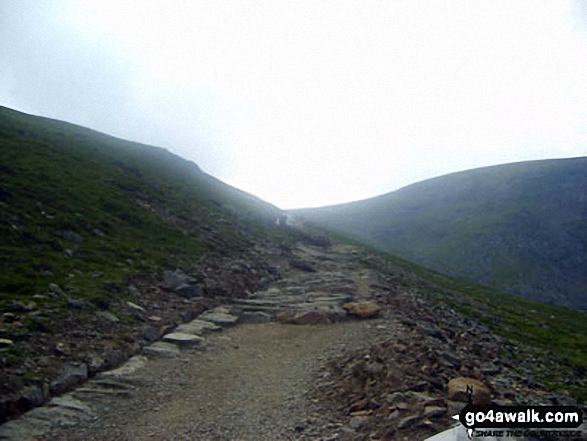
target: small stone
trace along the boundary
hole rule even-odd
[[[0,349],[4,349],[13,346],[14,342],[12,340],[3,338],[0,338]]]
[[[58,344],[57,342],[55,349],[55,353],[58,355],[65,356],[69,354],[69,351],[67,347],[63,342],[59,342]]]
[[[96,315],[109,321],[113,323],[115,323],[119,322],[119,319],[113,314],[108,311],[98,311],[97,310]]]
[[[420,422],[423,418],[420,416],[409,416],[409,417],[402,419],[398,424],[398,429],[406,429],[413,426],[415,424]]]
[[[349,427],[350,427],[355,430],[365,427],[369,419],[363,416],[355,416],[353,417],[352,417],[349,423]]]
[[[205,321],[208,321],[220,326],[231,326],[236,324],[239,318],[236,316],[230,314],[222,313],[211,312],[207,311],[199,316],[198,318]]]
[[[128,307],[135,311],[142,312],[146,311],[144,309],[144,308],[139,305],[130,301],[127,301],[126,304]]]
[[[163,338],[164,341],[169,342],[176,343],[182,346],[190,346],[197,345],[204,341],[204,338],[193,334],[189,334],[180,332],[175,332],[165,335]]]
[[[388,394],[386,397],[386,401],[390,404],[393,404],[404,401],[409,397],[404,393],[400,392],[396,392],[392,394]]]
[[[213,332],[222,330],[221,327],[209,321],[195,319],[190,322],[182,324],[176,328],[175,332],[179,332],[196,335],[201,335],[209,332]]]
[[[141,337],[145,340],[149,342],[153,342],[159,339],[159,333],[158,331],[154,326],[148,325],[144,326],[141,330]]]
[[[86,413],[90,413],[90,408],[83,402],[68,395],[58,397],[54,397],[49,403],[49,407],[56,407],[56,406],[81,412]]]
[[[443,407],[433,406],[426,406],[424,410],[424,416],[427,418],[438,418],[442,417],[447,414],[446,413],[447,409]]]
[[[83,309],[86,303],[82,300],[69,297],[67,299],[67,306],[72,309]]]
[[[51,293],[58,295],[64,295],[64,293],[60,286],[54,283],[50,283],[48,286],[48,291]]]

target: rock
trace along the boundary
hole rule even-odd
[[[50,283],[48,286],[48,292],[56,295],[61,296],[65,294],[59,285],[58,285],[54,283]]]
[[[446,415],[447,410],[445,407],[431,406],[426,406],[424,410],[424,416],[427,418],[438,418],[442,417]]]
[[[350,427],[355,430],[361,429],[362,428],[366,426],[368,422],[368,418],[363,416],[356,416],[352,417],[349,423],[349,427]]]
[[[143,348],[143,353],[150,356],[168,358],[173,358],[177,357],[180,353],[179,349],[175,344],[163,342],[156,342],[151,345]]]
[[[106,363],[104,359],[96,354],[93,354],[89,357],[89,361],[87,362],[88,366],[89,375],[92,376],[104,369]]]
[[[14,323],[19,321],[20,320],[20,316],[16,314],[9,312],[5,312],[3,315],[3,319],[5,323]]]
[[[349,302],[342,305],[342,309],[343,308],[350,314],[358,318],[365,319],[375,318],[378,317],[381,309],[378,305],[373,302],[366,302]]]
[[[497,366],[492,363],[486,363],[481,366],[481,371],[483,375],[492,376],[497,374],[501,372],[501,367]]]
[[[238,322],[238,317],[230,314],[207,311],[199,316],[198,318],[202,320],[211,322],[217,325],[226,327],[234,325]]]
[[[436,328],[432,326],[428,326],[424,324],[423,324],[419,326],[422,331],[426,334],[434,338],[436,338],[442,341],[446,341],[446,339],[442,332]]]
[[[349,413],[352,413],[363,410],[368,409],[369,404],[369,400],[367,399],[364,399],[357,401],[352,404],[351,405],[349,409]]]
[[[137,297],[140,295],[140,291],[139,290],[134,284],[130,284],[128,287],[128,290],[129,294],[136,298]]]
[[[458,377],[450,380],[448,384],[448,399],[452,401],[467,402],[468,397],[467,394],[467,385],[473,389],[472,395],[473,397],[473,403],[477,405],[490,405],[491,401],[491,397],[489,389],[484,384],[477,380],[465,377]]]
[[[418,423],[422,421],[424,419],[420,416],[414,415],[407,417],[399,421],[398,425],[398,429],[406,429],[412,427],[413,425]]]
[[[69,355],[70,352],[66,344],[62,342],[58,342],[56,345],[55,350],[55,354],[63,356]]]
[[[144,308],[130,301],[127,301],[126,304],[128,307],[135,311],[142,312],[146,311],[144,309]]]
[[[389,404],[393,404],[398,403],[404,401],[408,399],[408,395],[402,392],[394,392],[396,393],[389,394],[386,396],[386,400]]]
[[[22,399],[26,401],[26,407],[36,407],[42,405],[47,397],[48,393],[44,393],[43,388],[39,386],[29,386],[24,388],[21,394]]]
[[[171,290],[175,290],[177,288],[182,285],[188,285],[191,283],[195,282],[195,280],[189,276],[185,274],[182,270],[176,269],[175,271],[165,270],[164,273],[164,287]]]
[[[180,332],[174,332],[164,336],[163,340],[167,342],[176,343],[181,346],[193,346],[201,344],[205,339],[197,335],[184,333]]]
[[[210,332],[220,331],[223,328],[209,321],[196,319],[189,322],[181,325],[177,327],[175,331],[184,333],[188,334],[201,335]]]
[[[146,357],[138,355],[132,357],[121,366],[119,368],[104,372],[100,373],[100,377],[120,377],[128,375],[138,370],[144,366],[148,361]]]
[[[118,317],[108,311],[97,311],[95,314],[100,317],[105,319],[110,322],[115,323],[119,322],[119,321]]]
[[[84,301],[80,299],[77,299],[69,297],[67,299],[67,304],[68,308],[75,309],[83,309],[86,305]]]
[[[349,414],[352,414],[356,412],[373,409],[376,409],[380,407],[380,404],[376,401],[372,399],[363,399],[358,401],[357,401],[352,404],[349,409]]]
[[[464,402],[460,402],[449,400],[447,400],[447,413],[450,417],[451,416],[459,414],[461,410],[465,407],[466,403]]]
[[[184,298],[191,299],[197,297],[201,297],[203,294],[203,290],[201,286],[197,285],[186,284],[182,284],[174,289],[174,292]]]
[[[86,413],[90,413],[90,408],[86,404],[70,395],[63,395],[65,396],[55,397],[49,402],[49,406],[53,407],[57,406]]]
[[[12,340],[4,338],[0,338],[0,349],[4,349],[13,346],[14,342]]]
[[[68,363],[62,367],[56,379],[51,382],[50,389],[52,395],[58,395],[67,391],[86,380],[88,377],[88,368],[86,364],[78,364]]]
[[[290,262],[291,267],[305,272],[313,272],[311,273],[317,272],[316,268],[307,262],[303,261],[299,259],[292,259]]]
[[[157,329],[153,326],[149,325],[145,325],[141,330],[141,338],[148,342],[153,342],[158,340],[159,338],[159,333]]]
[[[272,321],[273,317],[269,314],[262,312],[246,311],[240,315],[240,322],[245,323],[267,323]]]

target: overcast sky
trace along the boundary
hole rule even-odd
[[[30,113],[65,120],[131,140],[161,146],[197,163],[204,171],[283,208],[327,205],[375,196],[427,178],[476,167],[524,160],[587,155],[587,1],[540,0],[470,1],[256,1],[0,0],[0,105]]]

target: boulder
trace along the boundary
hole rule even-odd
[[[378,305],[373,302],[366,301],[364,302],[349,302],[342,305],[342,308],[346,310],[349,314],[355,317],[362,319],[367,319],[374,318],[378,317],[381,309]]]
[[[450,380],[448,384],[448,400],[460,402],[467,402],[468,398],[467,391],[467,385],[473,390],[472,394],[473,404],[478,405],[491,405],[491,395],[489,389],[484,384],[477,380],[465,377],[458,377]]]
[[[178,356],[180,352],[178,348],[175,344],[171,343],[161,342],[156,342],[151,345],[143,348],[143,353],[147,355],[155,357],[170,358],[174,358]]]
[[[66,392],[84,381],[88,378],[88,368],[86,364],[78,364],[68,363],[62,367],[56,379],[51,382],[50,389],[52,395],[57,395]]]
[[[198,285],[188,284],[181,284],[174,289],[174,292],[182,297],[189,299],[193,299],[194,298],[203,296],[203,291],[202,287]]]

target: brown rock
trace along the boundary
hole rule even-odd
[[[373,302],[349,302],[342,305],[343,309],[353,316],[363,319],[367,319],[374,318],[378,317],[381,309],[378,305]]]
[[[358,401],[357,401],[352,404],[349,409],[349,413],[353,413],[359,411],[364,410],[369,408],[369,400],[367,399],[363,399]]]
[[[477,405],[489,405],[491,402],[490,390],[482,383],[475,379],[464,377],[458,377],[449,381],[448,386],[448,399],[454,401],[463,402],[467,402],[468,397],[467,392],[467,385],[472,388],[473,392],[472,393],[473,403]]]

